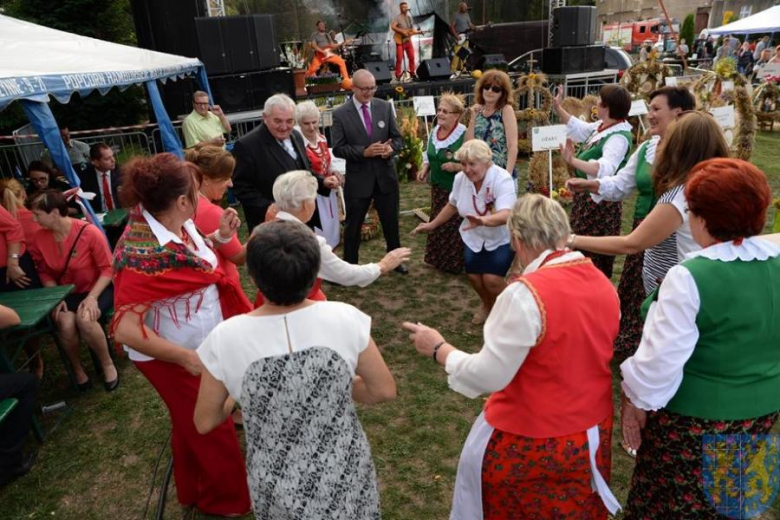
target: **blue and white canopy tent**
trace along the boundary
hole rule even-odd
[[[718,35],[733,34],[735,35],[780,32],[780,6],[775,6],[758,13],[725,25],[707,30],[708,35]]]
[[[125,89],[134,84],[144,84],[161,131],[162,142],[165,150],[183,157],[181,142],[162,103],[156,81],[174,80],[193,74],[201,89],[211,94],[204,65],[197,59],[162,53],[108,42],[61,31],[0,15],[0,112],[14,101],[18,101],[43,142],[50,152],[53,162],[73,186],[78,186],[80,182],[71,164],[56,121],[48,105],[50,95],[62,103],[67,103],[75,92],[84,97],[96,89],[103,95],[113,88]],[[90,219],[98,225],[89,204],[85,204]]]

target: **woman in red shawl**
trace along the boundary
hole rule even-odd
[[[115,316],[113,326],[116,341],[124,344],[130,358],[158,392],[168,408],[172,424],[172,445],[176,486],[179,501],[185,509],[196,508],[205,514],[231,516],[246,514],[251,507],[246,478],[246,471],[232,419],[228,419],[218,428],[206,435],[197,434],[193,419],[202,366],[195,351],[212,328],[225,319],[251,310],[251,306],[234,279],[227,274],[207,240],[198,233],[192,220],[198,202],[197,167],[170,154],[161,154],[151,158],[136,158],[125,167],[122,194],[123,202],[133,207],[128,225],[115,250]],[[226,240],[232,236],[240,223],[234,211],[228,211],[223,217],[213,239]]]

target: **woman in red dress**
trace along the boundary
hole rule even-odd
[[[228,419],[205,436],[196,431],[193,419],[202,366],[196,351],[209,332],[225,319],[251,310],[251,305],[233,278],[227,275],[214,252],[192,222],[198,203],[197,167],[170,154],[161,154],[151,158],[138,158],[126,164],[122,192],[123,202],[133,208],[128,225],[115,250],[115,315],[112,327],[117,342],[124,344],[131,360],[156,389],[168,408],[172,425],[172,446],[177,499],[188,513],[196,508],[207,515],[240,516],[251,510],[245,467],[232,419]],[[240,223],[233,213],[226,212],[217,231],[222,236],[232,236]]]
[[[113,307],[112,265],[111,254],[106,236],[96,227],[85,221],[68,217],[68,202],[63,194],[55,190],[44,190],[34,195],[31,202],[32,215],[42,229],[36,233],[31,250],[43,287],[72,284],[76,287],[53,312],[62,346],[70,361],[79,390],[85,391],[91,387],[91,382],[81,363],[79,353],[80,339],[84,339],[100,361],[104,377],[105,391],[114,391],[119,385],[118,373],[109,354],[106,336],[98,319]]]
[[[228,275],[240,285],[240,278],[237,266],[245,264],[246,248],[240,242],[237,234],[227,237],[222,237],[217,233],[223,214],[228,213],[237,216],[237,212],[231,208],[224,209],[219,204],[222,200],[227,189],[232,187],[232,174],[235,167],[235,160],[231,154],[220,147],[214,146],[205,146],[198,149],[193,148],[188,150],[185,159],[199,167],[199,195],[197,208],[193,220],[198,230],[205,235],[213,237],[213,246]]]

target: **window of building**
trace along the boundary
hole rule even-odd
[[[752,7],[751,5],[746,5],[741,7],[739,15],[739,19],[743,19],[751,15]]]

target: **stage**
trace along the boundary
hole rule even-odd
[[[466,94],[472,93],[476,80],[468,76],[455,79],[444,78],[439,80],[415,81],[403,83],[385,83],[377,84],[377,91],[375,96],[382,99],[397,99],[411,98],[417,96],[437,96],[447,91]],[[315,94],[307,94],[303,96],[296,96],[296,101],[325,99],[351,95],[351,91],[339,90],[335,91]],[[399,86],[403,88],[403,95],[396,90]]]

